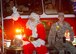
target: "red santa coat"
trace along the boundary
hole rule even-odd
[[[44,27],[43,24],[41,24],[41,23],[37,25],[37,28],[38,38],[40,38],[44,40],[46,40],[46,32]],[[32,34],[32,30],[31,30],[28,28],[23,29],[25,30],[25,35],[27,36],[31,36]],[[26,40],[26,38],[23,39]]]
[[[47,49],[45,45],[41,44],[43,45],[40,45],[40,47],[35,47],[33,43],[32,45],[31,41],[29,44],[23,46],[24,52],[24,54],[33,54],[33,50],[36,50],[37,54],[46,54],[47,53]],[[37,28],[38,38],[45,42],[46,38],[46,34],[45,29],[43,25],[44,24],[39,23],[36,27]],[[30,28],[25,28],[25,34],[28,36],[32,36],[32,30],[28,29]],[[30,41],[25,38],[24,39],[26,41]]]

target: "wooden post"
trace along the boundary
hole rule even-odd
[[[3,21],[3,9],[2,0],[1,1],[1,12],[2,24],[2,53],[4,53],[4,33],[3,30],[4,32],[3,28],[4,30]]]

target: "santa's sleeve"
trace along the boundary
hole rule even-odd
[[[32,44],[36,47],[40,47],[41,45],[45,45],[46,35],[45,29],[43,24],[38,24],[37,27],[38,39],[37,40],[32,42]]]
[[[46,32],[43,24],[39,24],[38,23],[37,28],[38,37],[43,40],[46,40]]]

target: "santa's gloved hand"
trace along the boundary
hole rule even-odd
[[[22,46],[29,44],[31,42],[25,41],[24,40]]]

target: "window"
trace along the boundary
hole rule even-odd
[[[35,13],[42,14],[43,13],[42,4],[42,0],[6,0],[4,1],[3,2],[3,10],[4,8],[3,12],[4,10],[4,15],[9,16],[13,13],[12,11],[12,7],[15,6],[18,8],[18,12],[22,15],[28,15],[32,12],[37,12]]]
[[[66,14],[72,14],[73,12],[72,1],[70,0],[61,0],[60,4],[61,4],[61,6],[60,10]],[[60,0],[59,0],[59,1],[60,1]]]
[[[55,3],[54,5],[55,0],[44,0],[44,12],[47,14],[57,14],[57,9],[55,7]],[[53,3],[53,1],[54,1],[54,2]]]
[[[44,13],[42,11],[42,1],[40,0],[23,0],[23,3],[22,1],[21,3],[22,0],[17,0],[17,5],[22,7],[19,8],[23,8],[20,10],[24,11],[25,14],[30,14],[30,12],[35,12],[39,14],[40,14]]]
[[[73,9],[71,0],[2,0],[3,2],[3,8],[4,16],[10,16],[12,13],[12,6],[16,5],[15,6],[19,9],[18,10],[21,15],[28,15],[32,12],[35,12],[41,15],[42,13],[43,15],[43,12],[47,14],[57,14],[59,12],[64,12],[65,14],[69,14],[73,13]],[[65,6],[66,6],[66,7],[65,8]]]
[[[44,12],[47,14],[57,14],[57,12],[64,12],[66,14],[72,14],[73,13],[73,9],[71,0],[44,0]],[[65,6],[66,6],[66,7],[65,8]]]

